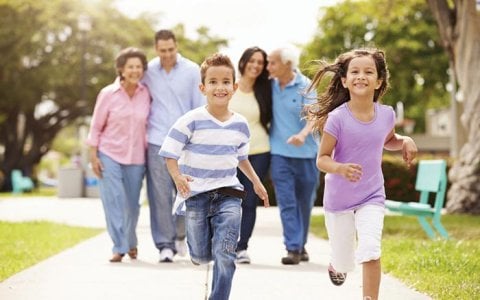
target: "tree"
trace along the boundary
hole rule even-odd
[[[375,46],[385,50],[391,76],[390,82],[391,88],[382,101],[395,107],[396,102],[401,101],[405,104],[405,115],[415,120],[416,124],[415,130],[421,132],[425,127],[424,122],[426,109],[444,107],[448,105],[449,96],[446,90],[446,85],[448,81],[448,59],[443,50],[438,32],[436,28],[435,21],[424,0],[410,0],[402,1],[380,0],[345,1],[333,6],[326,8],[318,22],[318,28],[312,41],[305,46],[302,57],[302,65],[317,59],[325,59],[330,62],[340,53],[354,48]]]
[[[451,184],[448,194],[447,208],[448,212],[480,214],[480,89],[478,85],[480,81],[480,27],[480,10],[476,8],[475,0],[427,0],[430,8],[435,17],[443,44],[456,77],[460,91],[463,95],[463,103],[464,107],[461,120],[467,134],[467,141],[463,146],[449,173]]]
[[[89,5],[82,1],[70,1],[54,0],[46,1],[24,0],[5,0],[0,2],[0,66],[0,145],[0,169],[6,180],[6,184],[0,183],[1,190],[9,187],[9,180],[11,169],[21,169],[27,175],[34,176],[34,168],[51,147],[54,138],[62,128],[79,120],[91,113],[98,91],[113,80],[116,75],[114,68],[114,58],[120,49],[130,46],[134,46],[149,51],[154,46],[152,24],[149,19],[140,17],[133,19],[124,15],[113,6],[113,0],[95,1],[95,5]],[[79,31],[78,21],[81,15],[88,15],[92,24],[91,30],[85,33]],[[204,45],[211,49],[208,39],[212,39],[214,45],[221,45],[227,41],[208,37],[208,29],[202,37],[205,38]],[[195,43],[181,36],[186,44]],[[207,54],[198,48],[198,55]],[[82,63],[87,71],[82,72]],[[81,82],[86,82],[83,90]],[[86,74],[85,81],[81,78]]]
[[[95,93],[114,78],[113,57],[119,49],[131,45],[142,47],[149,45],[152,33],[148,23],[138,20],[131,20],[112,9],[111,1],[102,1],[94,7],[82,6],[80,1],[50,1],[14,0],[3,2],[0,7],[0,49],[2,50],[0,78],[0,110],[1,114],[0,135],[0,144],[5,148],[0,161],[2,172],[8,180],[11,169],[20,169],[29,176],[33,175],[33,168],[50,148],[52,140],[63,127],[90,112],[95,99]],[[89,14],[93,27],[88,33],[86,46],[83,50],[84,36],[77,25],[80,14]],[[86,82],[84,99],[80,99],[82,55],[90,78]],[[45,103],[51,103],[49,110],[41,110]]]

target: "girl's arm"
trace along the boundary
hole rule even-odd
[[[176,159],[170,158],[165,158],[165,160],[168,171],[174,182],[178,192],[183,196],[181,197],[187,198],[190,193],[190,189],[189,182],[192,182],[193,180],[190,176],[184,175],[180,172],[178,165],[178,161]]]
[[[264,203],[264,207],[269,207],[269,203],[268,194],[264,186],[253,168],[249,160],[245,158],[245,160],[240,161],[238,167],[251,182],[252,182],[254,189],[255,192],[263,202]]]
[[[412,138],[405,136],[400,135],[396,133],[394,129],[393,129],[387,137],[384,146],[385,150],[394,151],[402,150],[403,159],[407,164],[408,167],[415,158],[417,154],[418,150],[416,145]]]
[[[336,141],[335,137],[324,131],[321,139],[317,156],[317,166],[322,172],[329,173],[338,174],[342,176],[346,179],[352,182],[356,182],[361,178],[362,174],[362,169],[361,165],[352,163],[341,163],[337,162],[332,159],[332,154],[335,147],[337,141]]]

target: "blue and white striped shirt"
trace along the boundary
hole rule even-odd
[[[190,184],[190,197],[210,190],[222,187],[231,187],[244,190],[237,177],[237,169],[239,162],[248,158],[250,133],[247,121],[242,115],[235,113],[226,121],[222,122],[215,118],[207,110],[205,105],[187,113],[177,120],[170,130],[158,154],[167,158],[177,159],[180,170],[182,174],[190,176],[194,179]],[[181,211],[185,200],[178,192],[173,209],[173,213]]]

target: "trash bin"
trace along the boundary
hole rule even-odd
[[[85,175],[84,181],[85,193],[85,197],[92,198],[98,198],[100,197],[99,188],[99,184],[98,179],[91,169],[89,168],[88,168]]]
[[[82,169],[74,167],[67,168],[60,168],[58,176],[58,198],[77,198],[82,197],[83,187],[83,174]]]

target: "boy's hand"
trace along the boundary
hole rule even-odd
[[[254,184],[254,190],[255,192],[262,201],[263,201],[264,207],[268,207],[270,206],[269,201],[268,194],[265,188],[261,182],[258,184]]]
[[[363,173],[362,172],[362,166],[358,164],[350,163],[345,163],[339,165],[337,172],[339,174],[349,181],[351,182],[355,182],[359,181]]]
[[[192,182],[193,180],[194,179],[189,176],[181,174],[179,174],[173,178],[177,189],[177,192],[179,192],[183,198],[188,198],[190,191],[189,182]]]

